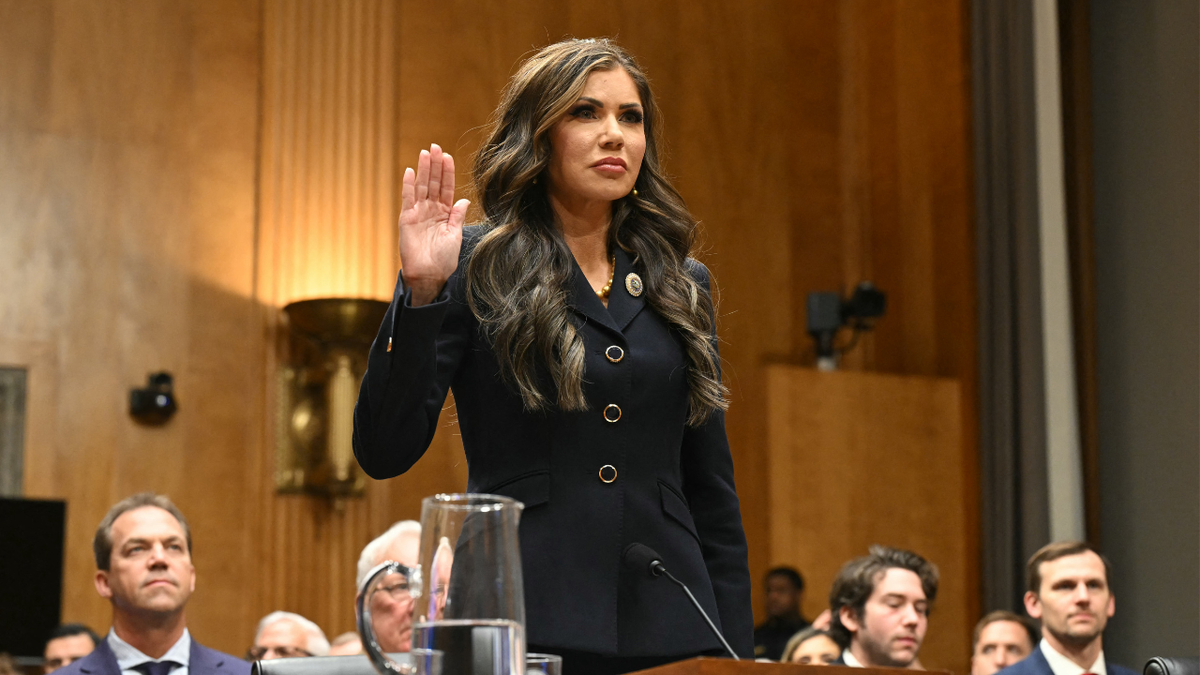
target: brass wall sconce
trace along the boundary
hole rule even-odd
[[[389,305],[375,299],[327,298],[294,302],[283,308],[288,320],[283,360],[279,369],[275,475],[277,491],[283,493],[307,493],[339,498],[363,495],[365,480],[352,454],[353,412],[361,381],[366,369],[369,349]]]

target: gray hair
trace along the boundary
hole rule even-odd
[[[396,540],[405,535],[415,535],[419,540],[421,533],[421,524],[411,519],[397,522],[381,535],[366,545],[363,549],[357,564],[357,572],[355,582],[355,588],[359,590],[371,569],[382,562],[384,553]]]
[[[306,650],[314,656],[326,656],[330,649],[330,644],[321,628],[310,620],[298,614],[284,611],[275,611],[265,616],[259,623],[256,630],[254,641],[256,645],[263,631],[270,625],[280,621],[290,621],[298,625],[306,634]]]

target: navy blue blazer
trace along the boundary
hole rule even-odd
[[[688,399],[684,347],[667,323],[640,298],[627,291],[625,277],[635,270],[630,256],[618,247],[609,306],[603,305],[576,264],[568,295],[574,324],[586,344],[584,394],[590,409],[582,412],[529,412],[514,389],[502,382],[496,358],[467,302],[462,274],[483,228],[467,227],[458,268],[435,303],[415,308],[401,278],[372,348],[355,411],[354,451],[360,465],[372,478],[385,479],[405,472],[423,455],[433,437],[448,390],[452,388],[468,466],[468,491],[509,495],[525,504],[519,531],[526,601],[528,644],[620,656],[675,656],[722,649],[678,586],[622,566],[622,551],[636,541],[657,550],[668,570],[686,583],[740,656],[753,656],[753,629],[747,551],[723,414],[718,412],[700,427],[687,427]],[[708,270],[692,260],[694,278],[708,288]],[[608,464],[615,468],[615,481],[602,483],[599,470]],[[619,419],[607,422],[604,411],[611,404],[619,406]]]
[[[236,657],[202,646],[193,638],[191,642],[189,658],[189,675],[250,675],[251,664]],[[102,637],[94,650],[86,656],[56,671],[56,675],[122,675],[115,655],[109,646],[106,638]]]
[[[1052,670],[1038,643],[1034,648],[1030,655],[1023,660],[1013,665],[998,671],[997,675],[1054,675]],[[1108,675],[1140,675],[1131,669],[1109,662],[1105,656],[1105,664]]]

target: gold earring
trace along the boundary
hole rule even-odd
[[[635,187],[632,191],[632,195],[636,197],[640,194],[639,193],[637,189]]]
[[[538,184],[538,178],[535,177],[532,181],[533,184]]]

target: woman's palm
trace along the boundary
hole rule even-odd
[[[399,222],[399,249],[405,283],[414,291],[414,301],[419,300],[424,304],[434,298],[456,268],[461,247],[462,232],[469,201],[464,199],[453,203],[455,184],[453,157],[445,153],[435,143],[430,150],[421,152],[416,173],[409,167],[404,173],[402,191],[402,204]]]

